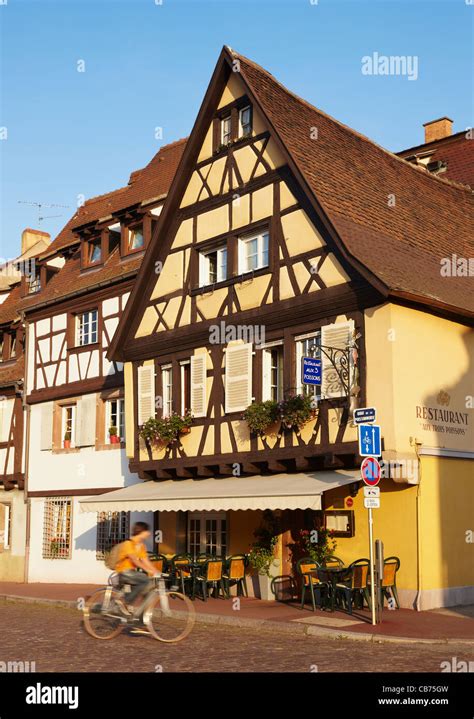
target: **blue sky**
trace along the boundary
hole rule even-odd
[[[66,208],[44,208],[43,215],[63,215],[43,220],[42,227],[55,236],[75,210],[78,195],[94,196],[126,184],[131,171],[145,165],[161,145],[188,135],[223,43],[260,63],[295,93],[393,151],[423,142],[423,122],[448,114],[454,121],[454,132],[473,125],[473,40],[474,6],[458,0],[303,0],[161,0],[81,0],[10,0],[0,7],[1,39],[1,94],[0,127],[7,127],[8,137],[1,141],[1,219],[0,256],[7,258],[17,255],[22,228],[39,226],[37,208],[17,202],[23,200],[70,206]],[[408,77],[363,76],[360,59],[375,52],[385,55],[405,55],[418,57],[418,79],[412,82]],[[163,140],[155,140],[155,127],[163,127]],[[77,72],[79,61],[85,62],[85,72]]]

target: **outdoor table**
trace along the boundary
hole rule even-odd
[[[327,581],[330,585],[331,590],[330,607],[330,611],[334,612],[335,608],[336,586],[341,576],[348,572],[348,567],[321,567],[315,570],[314,571],[320,580]],[[323,577],[326,572],[326,576],[324,579]]]

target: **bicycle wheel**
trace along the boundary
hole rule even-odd
[[[190,634],[195,622],[195,607],[187,596],[174,591],[161,594],[154,592],[143,613],[143,622],[153,637],[161,642],[172,643],[179,642]]]
[[[83,610],[84,624],[87,631],[90,635],[97,639],[104,640],[108,640],[113,638],[121,632],[125,624],[120,616],[120,608],[121,598],[119,592],[109,588],[99,590],[92,595],[87,601]]]

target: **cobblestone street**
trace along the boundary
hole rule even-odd
[[[403,672],[439,672],[441,662],[457,657],[458,661],[472,659],[472,650],[465,645],[419,644],[377,644],[348,640],[334,640],[308,636],[274,635],[267,631],[235,628],[226,626],[196,624],[190,637],[176,645],[165,645],[145,636],[123,633],[111,641],[101,642],[88,636],[82,626],[81,615],[76,610],[9,602],[0,602],[0,662],[16,661],[35,662],[36,672],[59,672],[78,671],[88,672],[121,671],[132,666],[134,671],[153,672],[257,672],[351,672],[355,671],[370,672],[384,671]]]

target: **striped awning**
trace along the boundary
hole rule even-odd
[[[233,477],[152,481],[148,481],[100,495],[86,497],[80,500],[81,510],[85,512],[118,511],[221,511],[234,510],[321,509],[321,497],[324,491],[361,480],[357,470],[335,470],[310,473],[280,474],[269,476],[258,475],[246,477]]]

